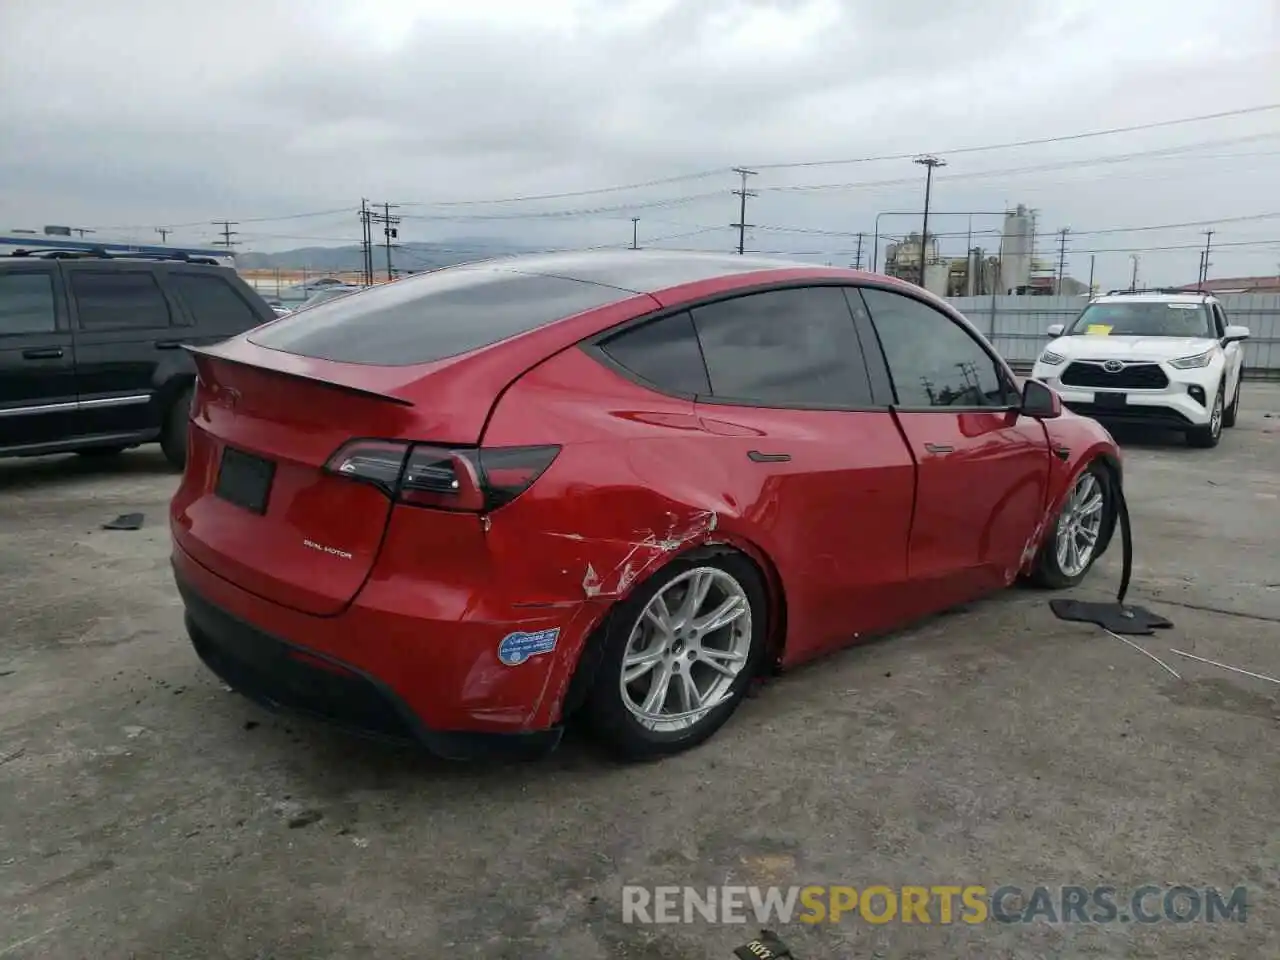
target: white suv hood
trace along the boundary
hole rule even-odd
[[[1048,350],[1069,359],[1090,359],[1095,360],[1118,359],[1130,361],[1166,361],[1200,354],[1212,348],[1217,341],[1207,338],[1197,338],[1100,335],[1076,335],[1057,338],[1048,345]]]

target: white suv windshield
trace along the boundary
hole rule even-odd
[[[1094,327],[1105,327],[1111,336],[1158,336],[1212,338],[1215,334],[1209,310],[1202,304],[1170,302],[1115,302],[1089,305],[1066,332],[1070,335],[1086,334]]]

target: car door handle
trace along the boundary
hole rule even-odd
[[[954,447],[950,445],[933,443],[925,443],[925,450],[930,453],[935,454],[945,454],[954,452]]]
[[[63,357],[64,353],[62,347],[48,347],[46,348],[33,348],[23,350],[22,356],[26,359],[34,360],[45,359],[58,359]]]
[[[790,462],[791,456],[785,453],[766,453],[756,450],[752,450],[747,453],[748,458],[754,462],[760,463],[781,462]]]
[[[174,340],[160,340],[155,342],[155,348],[163,350],[174,350],[182,348],[182,341]]]

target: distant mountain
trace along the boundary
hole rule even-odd
[[[442,267],[473,260],[528,252],[538,249],[491,238],[457,238],[438,243],[406,242],[392,247],[392,262],[395,269],[413,271]],[[334,247],[305,247],[273,253],[242,252],[236,254],[236,267],[249,270],[280,269],[323,271],[358,271],[363,265],[361,248],[357,245]],[[375,271],[385,269],[385,249],[375,245],[374,256]]]

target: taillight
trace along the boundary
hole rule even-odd
[[[325,467],[327,472],[376,487],[400,503],[439,509],[474,512],[488,512],[509,503],[526,490],[553,462],[561,448],[552,445],[521,447],[478,448],[364,439],[350,441],[331,456]]]

